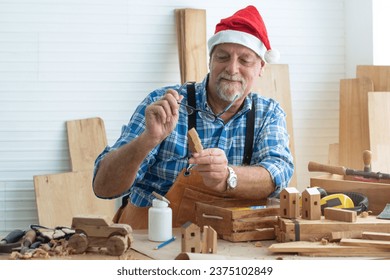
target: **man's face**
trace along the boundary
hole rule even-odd
[[[226,43],[215,46],[212,52],[209,65],[210,69],[209,86],[211,94],[217,94],[219,98],[229,102],[238,94],[240,98],[247,96],[250,92],[254,81],[260,75],[262,67],[262,61],[260,57],[255,54],[252,50],[239,44]]]

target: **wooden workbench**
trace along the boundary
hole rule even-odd
[[[57,260],[154,260],[175,260],[180,254],[181,259],[221,260],[225,259],[250,260],[256,259],[271,260],[279,260],[277,259],[292,260],[325,259],[333,259],[336,257],[342,257],[344,259],[390,259],[390,250],[382,254],[369,254],[365,256],[353,254],[343,257],[343,252],[343,250],[332,250],[332,248],[322,246],[317,242],[295,242],[279,243],[274,240],[270,240],[258,242],[234,242],[218,239],[217,254],[181,254],[181,236],[180,229],[176,228],[173,232],[177,239],[168,245],[158,250],[153,249],[160,243],[148,241],[147,230],[135,230],[133,233],[134,241],[132,244],[132,248],[121,256],[111,256],[104,253],[91,252],[66,256],[53,256],[48,259]],[[0,254],[0,260],[5,260],[9,259],[10,254]],[[297,254],[294,246],[299,246],[301,254]],[[270,246],[274,247],[274,254],[269,248]],[[313,249],[318,252],[313,254]],[[346,250],[345,252],[349,252],[352,250]]]

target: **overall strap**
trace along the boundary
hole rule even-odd
[[[192,108],[196,108],[195,86],[195,83],[193,82],[191,82],[187,84],[187,91],[188,105],[194,107]],[[195,128],[196,130],[196,112],[188,116],[188,130]]]
[[[252,154],[253,149],[254,131],[255,107],[255,101],[252,98],[252,109],[248,112],[246,122],[246,126],[247,132],[245,138],[244,155],[242,165],[250,165]],[[192,106],[192,107],[196,108],[195,87],[195,83],[188,83],[187,88],[188,101],[188,105]],[[188,131],[192,128],[196,128],[196,114],[192,114],[188,116]]]
[[[253,149],[254,131],[255,121],[254,123],[255,115],[255,102],[253,98],[252,101],[252,106],[251,110],[247,113],[246,126],[247,131],[245,139],[244,154],[243,161],[243,165],[250,165],[252,156]]]

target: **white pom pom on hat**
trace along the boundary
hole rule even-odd
[[[216,26],[215,33],[208,41],[209,54],[215,46],[222,43],[235,43],[243,45],[251,49],[263,59],[267,63],[276,63],[280,57],[280,53],[276,50],[271,48],[266,28],[262,18],[258,11],[254,6],[250,5],[245,8],[238,11],[230,17],[221,20]]]

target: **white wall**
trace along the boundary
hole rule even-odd
[[[369,65],[373,64],[373,4],[372,2],[377,0],[345,0],[345,9],[346,33],[345,37],[346,41],[345,47],[346,47],[345,57],[346,69],[346,78],[356,78],[356,65]]]
[[[32,179],[34,175],[57,173],[70,170],[65,123],[68,120],[99,116],[104,119],[110,144],[119,136],[121,125],[127,122],[136,105],[148,92],[156,87],[179,82],[179,71],[173,9],[186,7],[206,9],[208,33],[209,37],[220,18],[228,16],[248,4],[255,3],[262,14],[267,25],[272,45],[282,53],[280,63],[289,64],[292,98],[298,181],[299,187],[303,189],[308,185],[310,174],[306,171],[309,159],[326,163],[329,143],[338,142],[338,99],[339,79],[345,78],[345,13],[344,0],[295,0],[233,1],[219,0],[211,1],[201,0],[197,1],[181,0],[170,1],[90,0],[0,0],[0,235],[14,228],[26,228],[30,223],[38,223]]]
[[[390,10],[390,1],[386,0],[373,0],[373,64],[378,65],[390,65],[390,38],[389,34],[390,20],[389,14]]]

